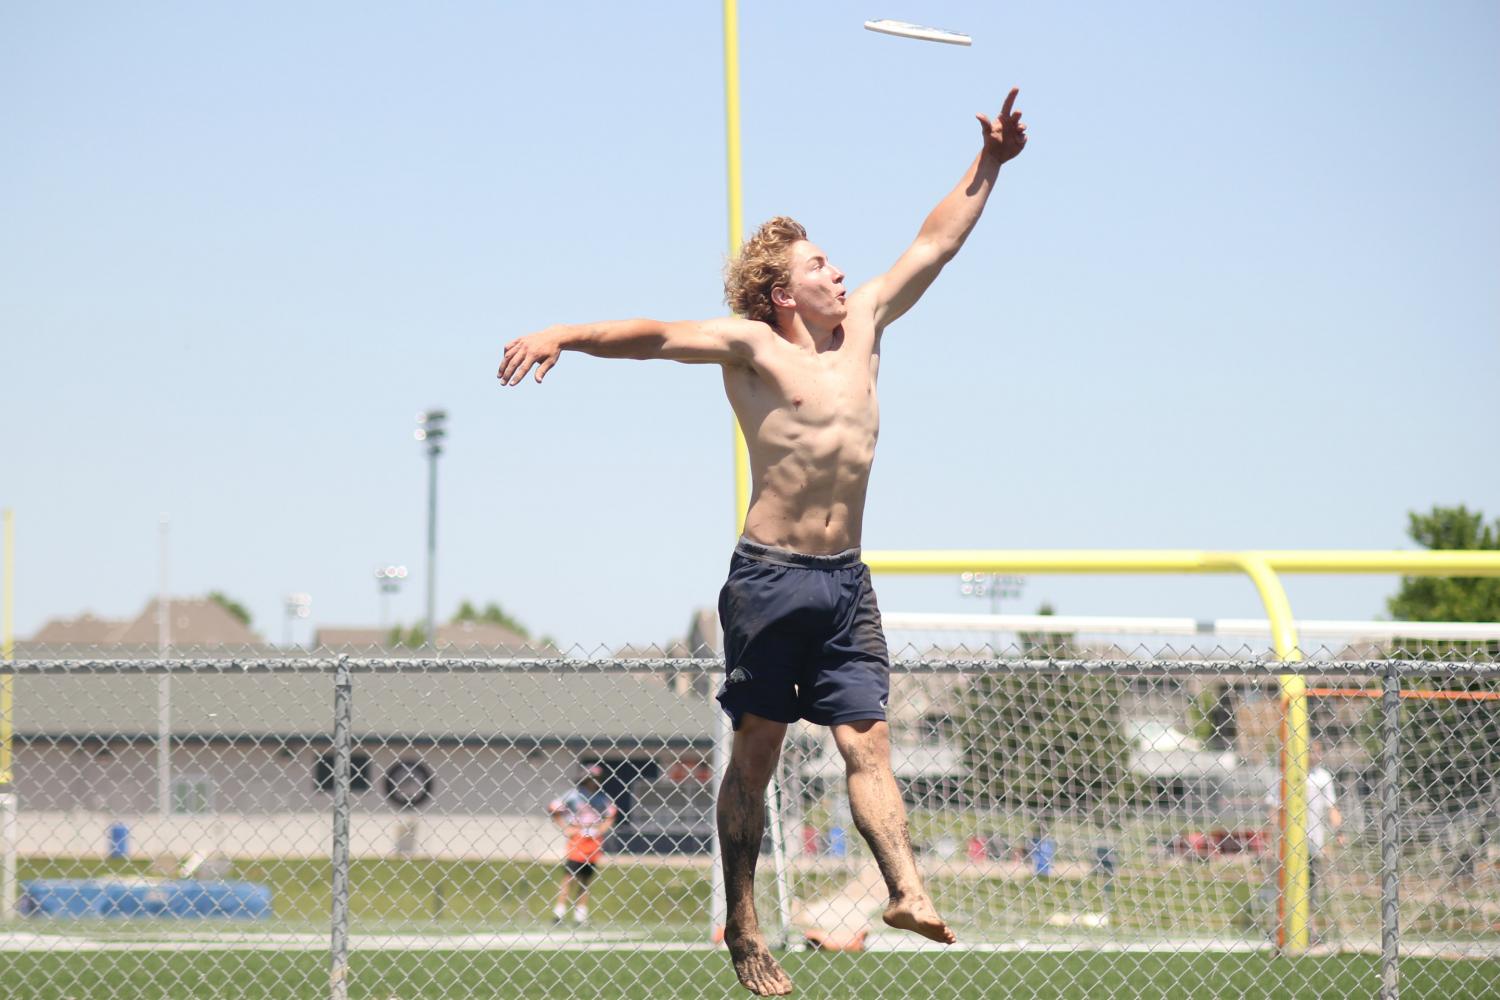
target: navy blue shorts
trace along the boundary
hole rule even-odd
[[[724,636],[726,679],[717,697],[738,730],[745,712],[786,724],[801,719],[825,726],[861,720],[885,720],[889,688],[889,656],[869,572],[856,549],[826,556],[797,553],[741,539],[732,557],[728,578],[719,596],[719,614]]]

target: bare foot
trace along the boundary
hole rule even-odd
[[[769,952],[762,935],[758,933],[750,935],[725,934],[725,943],[730,952],[733,965],[740,983],[753,993],[760,996],[779,996],[791,993],[794,988],[791,980]]]
[[[928,898],[923,896],[891,903],[884,912],[883,919],[886,924],[895,928],[912,931],[942,944],[954,944],[957,939],[955,934],[941,918]]]

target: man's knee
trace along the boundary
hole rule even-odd
[[[730,772],[735,776],[762,786],[768,781],[778,761],[788,724],[777,722],[747,713],[742,718],[740,728],[735,731],[728,766]]]
[[[888,724],[882,720],[862,720],[832,726],[835,743],[849,772],[872,770],[890,770],[890,753]]]

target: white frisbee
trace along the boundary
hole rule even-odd
[[[864,27],[868,30],[896,36],[955,45],[968,46],[972,43],[970,35],[891,19],[878,19],[865,22]]]

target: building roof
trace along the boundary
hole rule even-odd
[[[158,600],[154,597],[134,619],[120,620],[100,619],[87,612],[74,619],[59,618],[48,621],[31,639],[31,643],[58,645],[125,645],[153,647],[159,643]],[[247,646],[263,644],[264,640],[216,601],[202,597],[168,598],[169,623],[168,636],[173,647],[222,645]]]
[[[557,651],[551,644],[529,639],[506,627],[495,623],[469,620],[438,625],[436,629],[436,646],[452,651],[481,650],[486,652],[520,656],[557,656]],[[332,626],[318,629],[314,636],[313,647],[330,650],[349,650],[390,649],[391,627],[347,626]]]
[[[354,738],[468,740],[659,742],[712,740],[718,707],[712,700],[678,694],[650,678],[606,672],[452,672],[435,669],[424,674],[354,672],[352,700]],[[219,738],[329,738],[333,730],[334,694],[332,672],[217,674],[183,672],[172,675],[170,729],[178,737]],[[16,679],[14,700],[15,730],[19,738],[137,738],[157,735],[159,674],[126,676],[94,672],[27,675]]]
[[[88,611],[73,619],[58,618],[47,621],[32,638],[33,643],[60,645],[96,645],[111,642],[110,637],[122,629],[128,623],[120,620],[98,618]]]

